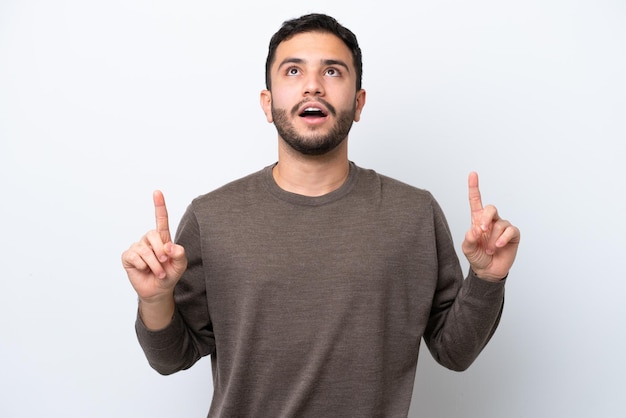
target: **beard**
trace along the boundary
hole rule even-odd
[[[356,111],[356,104],[349,110],[337,112],[333,106],[326,102],[320,99],[315,99],[325,105],[331,115],[335,116],[337,120],[328,133],[318,133],[313,130],[307,135],[299,134],[290,120],[287,110],[274,108],[273,103],[271,110],[274,124],[281,138],[294,150],[304,155],[316,156],[323,155],[331,151],[341,144],[347,137],[353,123]],[[298,117],[297,112],[302,103],[300,103],[293,107],[290,113],[293,118]]]

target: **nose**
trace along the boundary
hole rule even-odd
[[[310,73],[305,79],[303,91],[303,95],[308,96],[324,96],[323,77],[322,77],[316,73]]]

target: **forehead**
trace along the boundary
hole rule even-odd
[[[344,42],[334,34],[323,32],[307,32],[297,34],[279,44],[276,50],[274,66],[278,65],[286,59],[297,58],[312,62],[330,59],[341,60],[353,70],[354,66],[351,52]]]

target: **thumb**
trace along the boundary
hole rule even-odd
[[[472,256],[478,249],[480,241],[482,237],[482,231],[477,225],[472,225],[470,229],[466,233],[464,242],[462,244],[462,249],[464,253],[468,258]]]
[[[182,275],[182,273],[186,270],[187,264],[187,259],[185,253],[184,247],[180,245],[174,243],[170,241],[164,245],[164,250],[168,257],[170,262],[171,267],[178,276]]]

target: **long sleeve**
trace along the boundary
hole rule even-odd
[[[499,282],[491,282],[480,279],[471,270],[465,280],[460,279],[461,272],[446,220],[435,203],[435,225],[439,265],[438,280],[428,325],[425,331],[424,339],[433,357],[442,365],[452,370],[461,371],[467,369],[477,357],[495,332],[501,316],[504,300],[505,279]]]
[[[203,356],[209,354],[214,350],[215,344],[207,305],[199,228],[191,204],[180,222],[176,238],[176,242],[184,247],[188,261],[188,267],[175,289],[176,310],[170,325],[164,329],[155,331],[148,330],[143,323],[138,313],[136,321],[136,331],[139,342],[151,366],[161,374],[171,374],[190,367]]]

